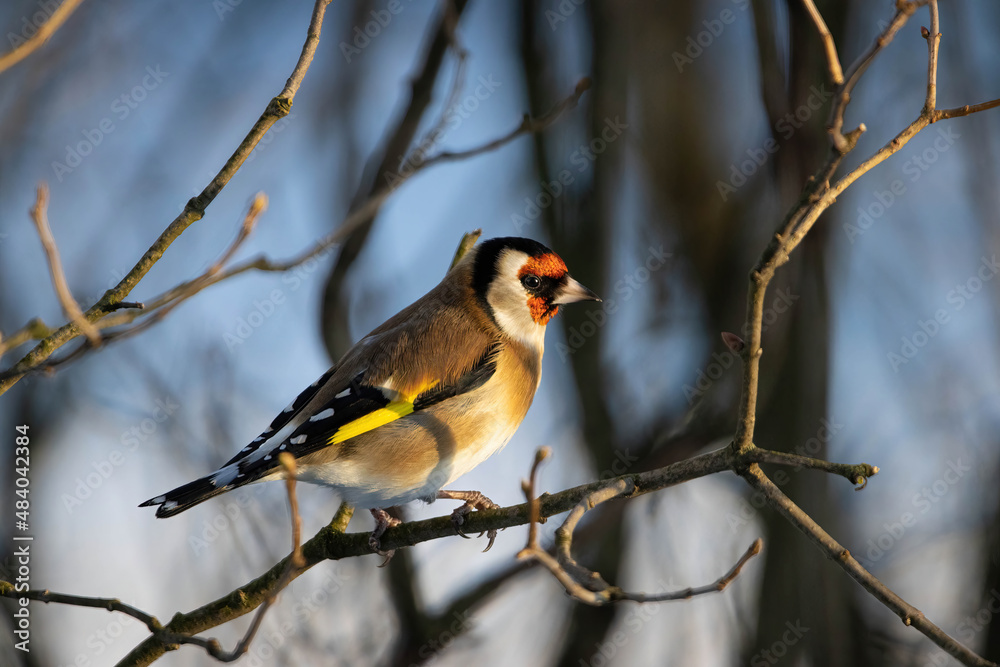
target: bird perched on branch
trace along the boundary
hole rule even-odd
[[[298,480],[334,487],[348,504],[371,510],[377,524],[368,543],[379,554],[379,536],[397,521],[382,509],[416,500],[453,499],[465,502],[452,515],[457,531],[470,511],[498,507],[480,492],[442,489],[505,446],[525,417],[540,381],[545,328],[561,304],[601,299],[570,276],[563,260],[546,246],[530,239],[511,237],[486,240],[468,252],[434,289],[356,343],[337,363],[300,394],[258,436],[216,472],[144,502],[140,506],[158,506],[156,517],[170,517],[215,496],[253,482],[281,479],[284,473],[277,460],[280,452],[288,452],[296,458]],[[490,531],[487,549],[492,545],[496,532]]]

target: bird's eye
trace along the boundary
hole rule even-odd
[[[538,276],[529,274],[522,279],[522,283],[526,288],[531,289],[537,289],[541,284],[540,278]]]

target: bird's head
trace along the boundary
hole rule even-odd
[[[558,311],[560,305],[586,300],[601,301],[596,294],[571,277],[564,261],[554,252],[542,244],[530,239],[514,237],[489,239],[477,246],[473,262],[473,287],[481,303],[505,333],[523,341],[541,347],[545,326]]]

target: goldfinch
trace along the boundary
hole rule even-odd
[[[379,551],[379,536],[396,521],[382,509],[416,500],[452,499],[465,501],[452,515],[458,532],[465,516],[474,509],[497,507],[477,491],[450,491],[443,488],[505,446],[525,417],[541,379],[545,327],[563,304],[600,298],[571,277],[563,260],[546,246],[530,239],[509,237],[487,240],[470,250],[434,289],[360,340],[332,367],[291,402],[262,433],[214,473],[144,502],[140,506],[157,506],[156,517],[170,517],[219,494],[255,482],[282,479],[278,453],[287,451],[296,458],[298,480],[336,488],[346,503],[370,510],[377,524],[369,542],[373,551]],[[488,549],[496,534],[491,530]]]

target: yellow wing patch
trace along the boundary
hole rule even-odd
[[[328,440],[329,445],[337,444],[384,425],[395,420],[410,414],[414,411],[414,405],[412,401],[398,401],[390,403],[384,407],[371,412],[342,426]]]

